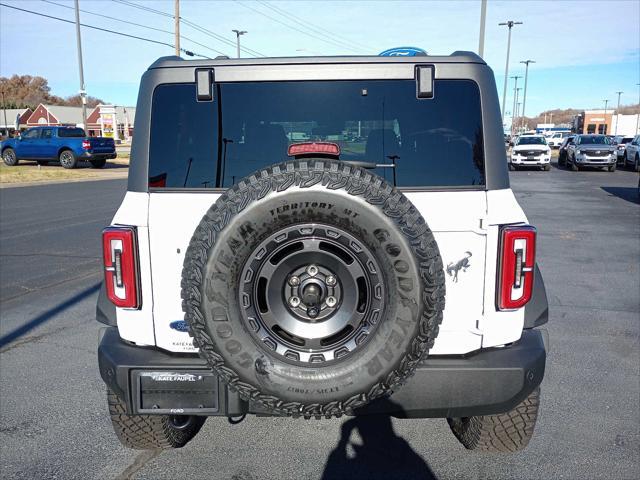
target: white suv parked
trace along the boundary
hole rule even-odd
[[[526,167],[535,166],[547,171],[550,171],[550,165],[551,151],[544,136],[540,135],[531,135],[527,136],[519,136],[511,150],[509,165],[510,170],[514,170],[519,167],[528,166]]]
[[[97,319],[105,324],[98,354],[101,375],[107,386],[111,421],[121,442],[132,448],[173,448],[183,446],[199,431],[207,416],[226,416],[236,422],[247,414],[315,418],[382,413],[404,418],[446,417],[454,434],[469,450],[514,451],[524,448],[533,434],[546,358],[544,331],[537,328],[548,320],[545,288],[535,262],[536,233],[510,190],[497,93],[492,70],[474,53],[458,52],[446,57],[356,57],[184,60],[174,57],[157,60],[142,77],[127,194],[103,237],[105,281],[98,302]]]

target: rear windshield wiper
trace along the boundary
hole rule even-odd
[[[363,161],[347,160],[339,160],[342,162],[353,166],[362,168],[366,169],[387,168],[396,168],[396,164],[392,163],[388,164],[380,164],[372,162]]]

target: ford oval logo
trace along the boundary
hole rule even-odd
[[[180,321],[175,321],[170,323],[170,328],[180,332],[188,332],[188,324],[183,320],[178,320]]]
[[[413,47],[395,47],[397,48],[392,48],[384,51],[379,54],[379,56],[403,56],[407,57],[418,56],[426,56],[427,52],[421,48]]]

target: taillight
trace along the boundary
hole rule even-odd
[[[140,308],[140,292],[138,280],[137,241],[135,227],[108,227],[102,232],[103,246],[103,257],[105,273],[105,283],[107,295],[110,301],[118,307],[129,308]]]
[[[340,156],[340,149],[339,145],[331,142],[304,142],[298,143],[291,144],[288,148],[288,156],[295,156],[317,154],[333,156]]]
[[[82,148],[86,150],[90,149],[91,148],[91,144],[89,140],[83,140],[82,143]]]
[[[498,310],[510,310],[517,309],[523,306],[531,299],[534,277],[536,230],[533,226],[503,226],[500,232],[500,252],[498,270],[497,301]]]

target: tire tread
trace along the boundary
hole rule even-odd
[[[330,160],[310,160],[285,162],[260,170],[241,180],[225,192],[207,212],[193,234],[184,259],[181,287],[182,306],[189,331],[202,356],[227,385],[244,399],[254,401],[277,414],[321,418],[349,414],[373,400],[392,393],[412,376],[420,361],[433,345],[441,323],[445,296],[445,282],[443,266],[435,238],[418,211],[404,195],[378,176],[358,167]],[[234,215],[241,211],[251,202],[263,198],[270,192],[280,192],[296,184],[300,188],[309,187],[321,183],[328,189],[343,189],[352,196],[359,196],[378,208],[395,223],[408,239],[418,260],[420,277],[424,286],[422,294],[425,307],[419,320],[418,333],[405,353],[385,379],[373,385],[370,390],[343,400],[308,404],[286,401],[271,395],[266,395],[254,386],[241,381],[236,372],[226,366],[223,357],[217,352],[215,342],[206,332],[205,318],[201,310],[201,289],[208,252],[215,242],[217,233],[223,229]]]
[[[522,402],[510,411],[500,414],[461,418],[449,418],[448,422],[454,434],[465,448],[472,450],[477,450],[491,452],[515,452],[524,449],[532,438],[538,414],[540,399],[540,391],[539,386]]]

